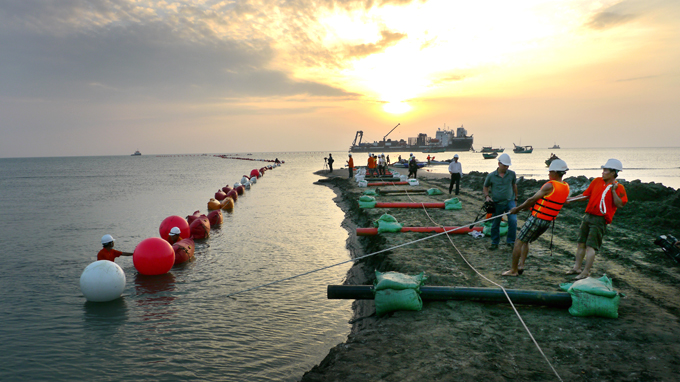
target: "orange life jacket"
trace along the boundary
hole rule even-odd
[[[546,183],[551,183],[553,187],[553,191],[548,195],[538,200],[532,207],[532,215],[543,220],[551,221],[555,220],[563,206],[570,192],[569,185],[566,183],[552,180]]]

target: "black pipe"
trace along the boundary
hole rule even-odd
[[[500,288],[481,288],[461,287],[439,286],[422,286],[420,296],[423,301],[464,300],[503,303],[508,303],[506,296]],[[538,305],[565,308],[569,308],[572,302],[569,294],[565,292],[550,292],[526,290],[505,289],[513,304]],[[373,288],[371,285],[328,285],[327,292],[328,299],[374,299]]]
[[[380,194],[403,194],[410,193],[408,194],[419,193],[424,193],[428,191],[423,189],[395,190],[386,190],[376,189],[376,191]]]

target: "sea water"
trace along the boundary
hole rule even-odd
[[[219,188],[240,181],[241,176],[270,163],[203,156],[79,157],[0,159],[0,235],[2,246],[0,288],[0,381],[129,380],[175,381],[198,380],[261,381],[293,381],[322,360],[330,348],[345,340],[350,328],[351,300],[326,300],[326,285],[341,284],[351,263],[227,298],[229,294],[348,260],[347,231],[340,226],[345,215],[332,200],[336,194],[327,187],[312,184],[320,178],[312,173],[323,168],[325,153],[243,153],[242,157],[285,160],[285,165],[269,171],[237,201],[233,213],[224,212],[224,224],[212,231],[209,239],[196,242],[195,261],[175,267],[166,275],[153,277],[138,276],[130,256],[117,259],[127,278],[123,297],[110,303],[88,303],[80,292],[79,277],[87,265],[96,260],[102,234],[110,234],[116,239],[115,248],[129,253],[145,238],[158,236],[159,223],[169,215],[187,216],[198,210],[207,214],[207,202]]]

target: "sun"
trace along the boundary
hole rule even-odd
[[[409,111],[412,109],[410,105],[408,103],[404,102],[389,102],[384,105],[383,108],[384,111],[393,114],[401,114]]]

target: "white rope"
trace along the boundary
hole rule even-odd
[[[466,264],[477,274],[485,280],[499,287],[503,292],[519,320],[529,335],[531,339],[552,370],[559,380],[563,381],[549,360],[525,323],[503,286],[489,279],[478,271],[472,266],[455,245],[449,234],[446,233],[448,240]],[[423,210],[432,223],[443,228],[444,226],[434,221],[427,211],[423,202],[421,204]],[[504,214],[492,217],[491,219],[500,218],[509,213],[502,213]],[[406,190],[406,194],[413,203],[414,201]]]

